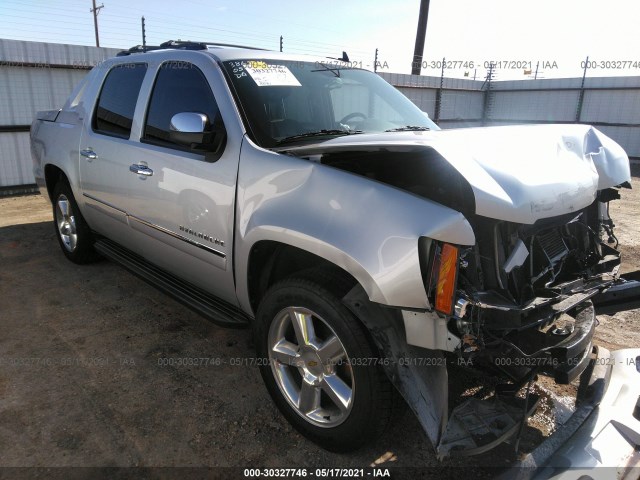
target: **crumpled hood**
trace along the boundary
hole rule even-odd
[[[594,201],[598,190],[613,187],[630,181],[630,168],[628,156],[617,143],[593,127],[586,125],[526,125],[419,132],[402,132],[356,135],[341,137],[315,144],[286,149],[289,153],[300,156],[346,151],[379,151],[383,149],[407,151],[422,147],[433,148],[469,182],[475,197],[476,213],[483,216],[520,223],[532,224],[537,220],[569,213],[586,207]]]

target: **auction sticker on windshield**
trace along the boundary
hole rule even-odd
[[[302,86],[287,66],[281,65],[271,65],[261,61],[251,61],[243,64],[244,69],[251,76],[258,86]]]

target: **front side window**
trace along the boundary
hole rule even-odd
[[[248,130],[259,145],[268,148],[309,139],[319,141],[342,135],[361,133],[377,133],[407,130],[435,130],[439,129],[416,105],[376,74],[365,70],[350,68],[342,64],[262,59],[228,61],[223,64],[239,104]]]
[[[93,119],[93,129],[98,132],[124,138],[129,138],[135,109],[140,90],[147,68],[146,64],[123,64],[114,66],[108,73],[99,96]]]
[[[172,117],[178,113],[189,112],[203,113],[207,116],[210,126],[218,129],[223,128],[222,121],[218,107],[209,84],[201,71],[192,64],[184,62],[167,62],[162,65],[157,76],[149,104],[142,141],[167,147],[188,150],[184,145],[180,145],[172,141],[170,137],[170,126]]]

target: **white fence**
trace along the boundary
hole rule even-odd
[[[621,144],[632,159],[640,160],[640,77],[611,77],[585,78],[549,79],[491,82],[382,73],[382,77],[400,90],[444,128],[502,125],[525,123],[582,123],[591,124]]]
[[[29,144],[29,128],[35,113],[40,110],[49,110],[61,107],[75,86],[86,74],[91,67],[103,60],[114,56],[119,50],[107,48],[9,40],[0,39],[0,188],[9,192],[13,186],[29,185],[34,183]]]

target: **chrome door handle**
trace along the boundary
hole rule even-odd
[[[139,164],[132,164],[129,168],[130,171],[137,174],[145,176],[152,176],[154,171],[145,165]]]
[[[88,148],[89,149],[84,149],[80,151],[80,154],[84,157],[88,158],[89,159],[96,159],[97,157],[97,155],[92,149]]]

